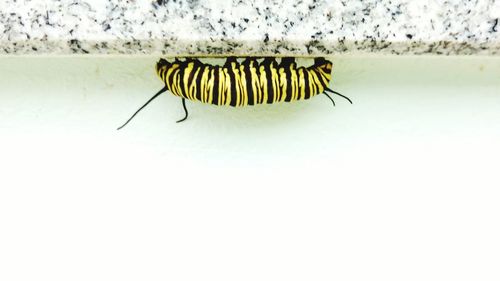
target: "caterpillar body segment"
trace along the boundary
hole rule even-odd
[[[332,63],[323,59],[316,59],[314,65],[307,67],[297,67],[294,58],[285,58],[278,64],[274,58],[266,58],[259,64],[256,58],[248,58],[239,64],[235,57],[230,57],[222,67],[202,63],[196,59],[177,60],[171,63],[163,59],[158,62],[156,68],[157,73],[170,92],[177,96],[193,101],[229,106],[243,106],[268,103],[285,102],[308,99],[323,92],[331,80]]]

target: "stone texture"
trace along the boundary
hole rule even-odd
[[[200,1],[165,0],[161,1],[101,1],[93,0],[81,1],[5,0],[0,3],[0,54],[29,55],[112,54],[154,54],[168,56],[224,56],[231,55],[244,56],[283,55],[308,56],[369,53],[384,54],[500,55],[500,1],[488,0],[469,1],[465,0],[438,1],[428,0],[379,0],[357,1],[300,0],[296,1],[245,1],[241,0],[225,1],[212,0]]]

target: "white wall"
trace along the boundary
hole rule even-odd
[[[334,88],[353,99],[354,106],[335,96],[337,107],[333,108],[329,100],[322,96],[303,102],[235,109],[188,103],[190,118],[181,124],[174,123],[183,116],[180,100],[169,94],[161,96],[120,132],[116,130],[130,115],[162,86],[154,71],[155,58],[1,58],[0,66],[0,280],[48,279],[53,280],[165,279],[270,280],[373,280],[498,280],[500,259],[500,199],[498,170],[500,157],[500,58],[381,57],[334,57]]]

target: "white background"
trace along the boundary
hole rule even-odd
[[[0,280],[375,280],[500,280],[500,248],[500,58],[372,57],[345,57],[334,58],[333,88],[352,98],[354,106],[337,96],[335,109],[326,97],[319,96],[309,101],[235,109],[188,103],[190,118],[179,125],[174,122],[183,116],[180,100],[169,94],[160,96],[122,131],[115,131],[137,108],[163,86],[153,71],[156,58],[1,58],[0,68]]]

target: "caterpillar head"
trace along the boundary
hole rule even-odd
[[[161,73],[170,68],[172,64],[170,63],[166,60],[162,58],[157,62],[156,66],[156,70],[157,74],[161,76]]]
[[[315,58],[314,61],[314,67],[316,67],[321,68],[324,72],[329,73],[331,73],[332,69],[332,62],[329,61],[323,58]]]

